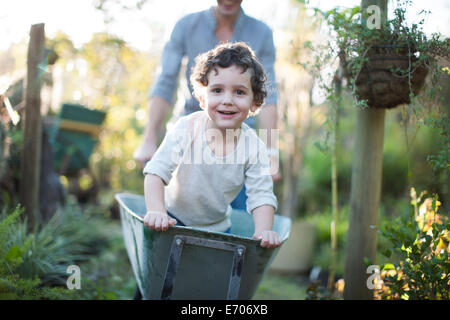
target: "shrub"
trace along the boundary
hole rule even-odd
[[[0,222],[0,299],[68,299],[73,293],[61,288],[52,288],[43,286],[42,282],[36,274],[31,274],[27,277],[23,277],[20,273],[20,269],[32,251],[33,243],[33,235],[28,236],[21,232],[27,227],[20,222],[19,218],[23,211],[20,207],[16,207],[10,214],[6,214],[5,210],[2,212]],[[19,234],[26,235],[18,242],[15,236],[17,230],[21,230]]]
[[[385,264],[381,273],[382,281],[381,289],[376,293],[376,297],[382,299],[429,299],[433,300],[440,299],[450,299],[450,263],[449,258],[450,248],[449,244],[450,228],[447,216],[437,213],[440,203],[436,197],[423,199],[425,191],[418,197],[413,187],[411,191],[412,209],[409,215],[400,217],[395,221],[388,223],[381,234],[392,242],[392,249],[386,250],[385,255],[390,258],[393,252],[399,255],[399,262],[394,264],[390,263]]]
[[[96,298],[94,284],[90,282],[84,282],[86,290],[67,290],[66,283],[68,276],[67,267],[71,265],[77,265],[92,259],[103,249],[107,249],[108,243],[106,236],[107,230],[103,230],[104,220],[93,213],[83,212],[76,204],[68,204],[61,212],[50,219],[48,223],[40,227],[37,231],[28,233],[26,221],[21,221],[20,216],[23,211],[19,206],[13,210],[4,209],[0,216],[0,299],[67,299]]]

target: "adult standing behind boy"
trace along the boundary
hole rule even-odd
[[[182,58],[188,56],[186,76],[190,93],[185,99],[184,115],[200,110],[199,104],[192,94],[193,89],[190,80],[191,70],[194,64],[194,59],[198,55],[211,49],[221,42],[231,42],[242,41],[251,46],[265,69],[268,79],[268,96],[259,116],[259,128],[267,130],[267,145],[271,156],[272,168],[277,167],[278,153],[270,148],[275,145],[275,141],[270,141],[270,130],[277,128],[277,90],[274,71],[275,53],[272,31],[266,24],[245,14],[241,7],[242,0],[217,0],[217,5],[207,10],[186,15],[177,22],[172,32],[170,39],[164,48],[161,65],[162,69],[156,83],[152,89],[150,95],[148,118],[142,143],[134,152],[134,157],[142,167],[150,160],[157,149],[157,137],[166,116],[174,101],[174,94],[176,89]],[[255,129],[255,120],[253,116],[245,122]],[[280,175],[278,171],[271,176],[275,181],[280,179]]]

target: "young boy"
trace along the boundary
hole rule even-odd
[[[261,240],[261,247],[278,247],[281,243],[279,235],[272,230],[277,201],[273,191],[273,187],[266,147],[253,130],[243,122],[248,116],[256,113],[260,108],[267,94],[264,86],[266,79],[263,68],[253,52],[244,42],[220,44],[215,48],[197,57],[191,78],[195,95],[203,110],[179,119],[169,131],[154,156],[144,169],[145,179],[144,183],[147,212],[144,218],[144,225],[158,231],[165,231],[168,227],[178,223],[213,231],[229,232],[231,207],[229,205],[245,184],[247,191],[247,211],[252,214],[255,227],[254,238]]]

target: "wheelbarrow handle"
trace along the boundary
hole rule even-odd
[[[233,261],[231,269],[227,298],[229,300],[234,300],[238,299],[239,290],[245,252],[245,246],[231,243],[190,236],[180,235],[176,235],[173,240],[166,271],[164,281],[161,297],[162,300],[167,300],[171,299],[174,284],[184,244],[211,248],[225,250],[234,252]]]

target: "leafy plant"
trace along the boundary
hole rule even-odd
[[[399,263],[386,263],[381,271],[382,283],[382,288],[376,292],[376,297],[383,299],[450,299],[450,263],[449,259],[450,249],[450,226],[447,216],[437,213],[440,203],[436,195],[432,198],[424,198],[425,191],[418,197],[413,187],[411,193],[412,210],[408,216],[402,217],[393,222],[387,223],[381,234],[392,242],[392,249],[388,249],[383,253],[389,258],[395,251],[399,256]]]
[[[19,218],[23,211],[20,207],[16,207],[10,214],[2,213],[0,221],[0,299],[66,299],[72,296],[74,293],[62,288],[43,286],[42,282],[36,274],[30,274],[29,277],[24,277],[20,274],[19,270],[30,251],[32,247],[32,236],[28,236],[24,238],[22,243],[16,243],[13,237],[18,227],[22,228]]]
[[[430,117],[425,119],[424,124],[432,128],[438,128],[443,140],[443,148],[433,155],[428,155],[427,159],[430,163],[434,172],[445,171],[445,169],[450,170],[450,122],[449,118],[445,116],[441,118],[434,118]]]
[[[403,56],[406,63],[393,63],[389,68],[393,77],[406,80],[409,88],[409,101],[417,94],[423,84],[423,79],[428,71],[431,76],[432,84],[435,85],[446,72],[437,65],[438,57],[450,57],[450,48],[448,40],[441,40],[441,36],[437,32],[428,37],[423,30],[425,18],[409,26],[406,22],[405,15],[411,0],[399,1],[394,11],[394,18],[385,22],[381,21],[379,26],[368,27],[368,22],[362,23],[367,17],[367,13],[361,11],[360,7],[342,10],[334,9],[324,13],[327,23],[334,31],[336,35],[336,43],[333,56],[339,57],[349,82],[349,86],[355,97],[368,96],[358,89],[358,85],[364,85],[371,81],[371,76],[362,77],[362,72],[374,73],[376,69],[381,67],[382,61],[371,61],[372,57],[381,55],[394,56],[396,61]],[[358,102],[359,106],[367,106],[367,99],[360,98]],[[414,81],[415,74],[422,73],[422,81]],[[429,94],[434,95],[436,86],[432,86]],[[430,12],[421,11],[418,15],[423,15]],[[392,105],[383,107],[396,107]],[[396,87],[396,91],[401,89]]]
[[[0,216],[0,299],[99,299],[108,298],[111,293],[96,287],[96,283],[90,280],[83,270],[83,290],[67,290],[66,283],[68,276],[67,267],[71,265],[83,265],[97,256],[100,252],[109,248],[109,241],[107,237],[110,227],[105,227],[107,219],[90,210],[83,210],[70,199],[69,203],[46,224],[40,227],[36,232],[28,233],[26,221],[21,221],[20,216],[24,210],[19,207],[11,211],[5,208]]]

